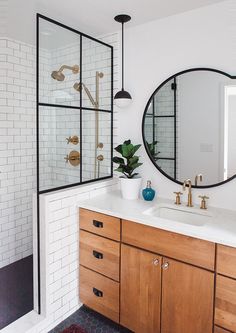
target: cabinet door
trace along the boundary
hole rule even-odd
[[[162,306],[161,333],[211,333],[213,328],[213,306],[214,284],[214,273],[186,264],[172,260],[164,258],[162,268],[163,266],[162,287]]]
[[[160,307],[161,285],[161,262],[162,258],[152,253],[125,245],[122,244],[121,249],[121,296],[120,319],[120,324],[137,333],[160,333]]]

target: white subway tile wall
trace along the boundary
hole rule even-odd
[[[35,46],[7,38],[0,38],[0,172],[1,185],[0,190],[0,267],[4,266],[32,254],[32,195],[36,187],[36,147],[35,143],[36,95],[36,51]],[[58,108],[41,108],[43,120],[40,132],[42,138],[41,143],[40,167],[44,177],[41,184],[47,188],[55,184],[70,183],[77,181],[77,175],[78,171],[69,165],[65,165],[64,157],[73,149],[79,146],[68,147],[65,138],[78,132],[80,124],[75,122],[77,115],[77,110],[61,110],[58,114]],[[108,162],[108,152],[110,148],[110,134],[107,122],[107,114],[100,115],[100,122],[103,129],[101,133],[104,148],[102,153],[105,158],[101,165],[101,175],[107,174],[110,166]],[[40,59],[44,66],[40,70],[40,74],[45,78],[41,92],[45,97],[50,90],[51,71],[55,69],[50,63],[48,54],[46,50]],[[116,34],[111,34],[100,38],[105,42],[114,46],[114,89],[117,89],[117,69],[118,65],[117,48],[118,39]],[[84,176],[87,180],[93,178],[94,167],[88,160]],[[114,142],[117,143],[117,114],[114,112]],[[90,152],[92,143],[88,143],[85,147]],[[92,127],[95,123],[90,118]],[[49,155],[51,159],[49,163],[44,163],[49,161]],[[95,75],[94,68],[91,72]]]
[[[36,172],[35,119],[35,100],[36,96],[35,85],[35,47],[18,41],[6,38],[0,38],[0,150],[0,178],[1,182],[0,191],[0,267],[2,267],[32,254],[32,195],[36,185]]]
[[[41,223],[42,237],[48,241],[45,246],[48,250],[45,254],[47,261],[42,258],[42,269],[46,274],[48,282],[43,293],[48,300],[46,318],[33,332],[42,333],[46,333],[75,311],[81,306],[79,299],[79,240],[78,205],[81,201],[117,189],[117,179],[96,183],[85,186],[66,190],[41,196],[41,206],[42,216]],[[44,274],[43,279],[46,279]]]

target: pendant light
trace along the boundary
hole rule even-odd
[[[115,16],[114,20],[122,24],[122,89],[116,93],[114,99],[116,106],[121,107],[119,108],[124,108],[126,107],[131,103],[132,99],[131,95],[126,91],[124,89],[124,23],[125,23],[131,20],[131,18],[130,16],[125,14],[123,14]]]

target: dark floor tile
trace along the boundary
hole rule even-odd
[[[77,324],[79,325],[89,333],[130,333],[130,331],[113,322],[112,321],[84,306],[81,307],[81,308],[64,321],[51,331],[48,333],[60,333],[66,328],[73,324]]]
[[[32,310],[33,308],[33,255],[23,259],[4,267],[0,269],[0,329],[1,329]]]

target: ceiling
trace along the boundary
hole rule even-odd
[[[122,13],[126,13],[132,16],[132,20],[129,24],[130,26],[139,24],[176,14],[211,4],[222,2],[222,0],[139,0],[76,0],[49,0],[38,0],[37,2],[41,4],[43,11],[43,6],[52,16],[54,13],[54,17],[58,17],[65,22],[71,22],[70,24],[89,34],[102,34],[108,32],[116,31],[118,29],[117,24],[113,19],[115,15]]]
[[[125,13],[131,15],[132,19],[127,25],[132,26],[142,24],[146,22],[177,14],[204,6],[210,5],[222,2],[222,0],[131,0],[57,0],[7,0],[9,5],[8,20],[8,29],[10,37],[14,38],[25,39],[27,35],[34,35],[35,25],[35,13],[38,12],[93,36],[98,36],[102,34],[119,30],[118,23],[113,20],[114,16],[118,14]]]

